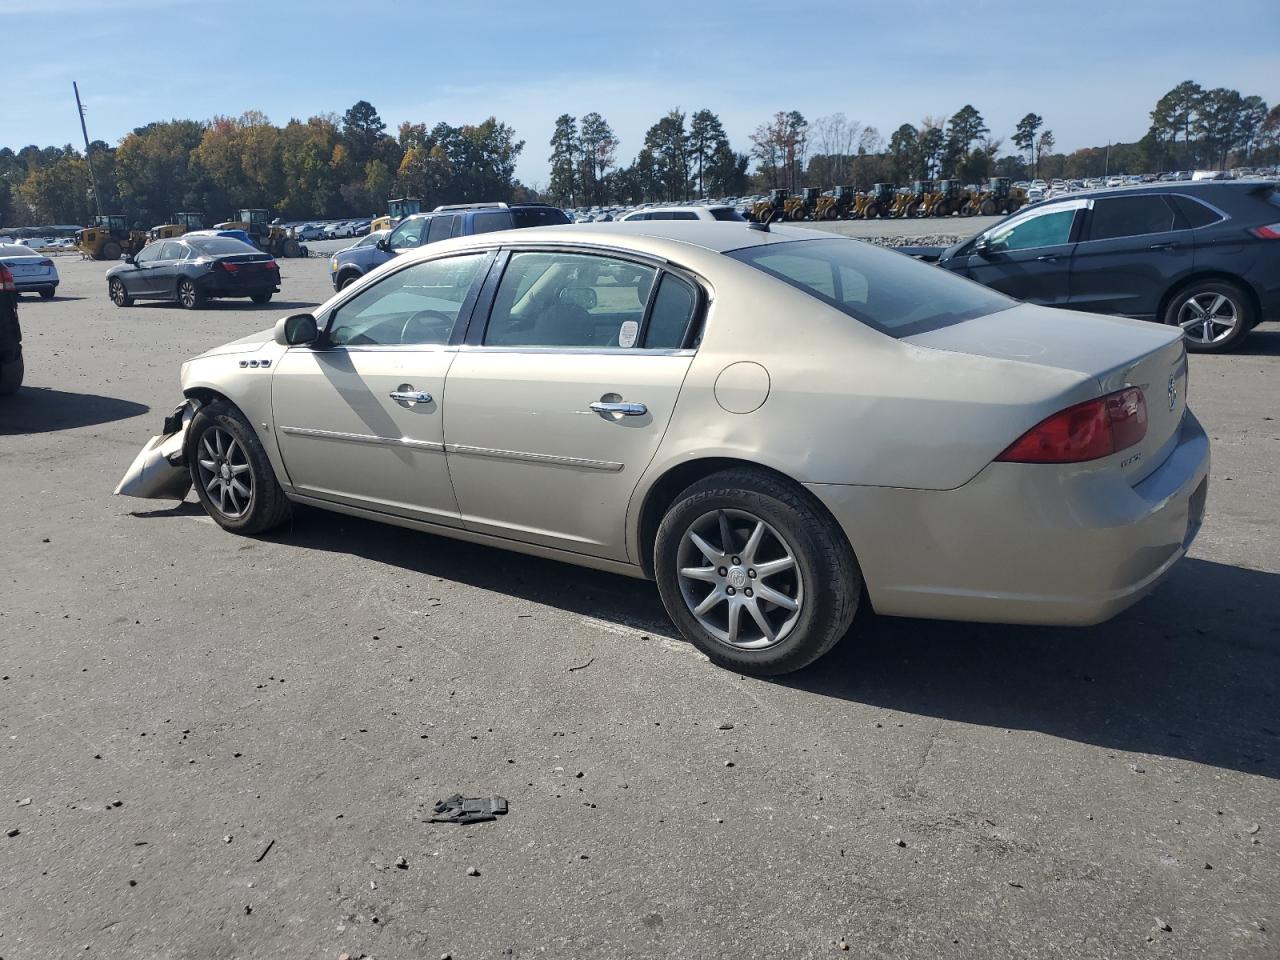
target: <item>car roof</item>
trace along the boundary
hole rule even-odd
[[[539,243],[551,239],[559,243],[594,245],[608,245],[621,241],[643,241],[635,246],[657,252],[660,247],[695,246],[714,253],[723,253],[747,247],[797,240],[842,239],[840,235],[825,231],[793,227],[770,226],[767,230],[756,228],[746,222],[690,220],[639,221],[580,223],[537,227],[483,234],[443,242],[471,241],[466,246],[492,246],[494,236],[500,236],[504,245]]]
[[[1159,181],[1155,182],[1129,185],[1121,187],[1094,189],[1074,192],[1068,195],[1072,199],[1087,199],[1133,195],[1140,195],[1146,192],[1168,192],[1172,190],[1193,194],[1200,192],[1215,193],[1226,190],[1231,190],[1244,193],[1259,192],[1269,187],[1276,187],[1278,181],[1255,179],[1247,180]],[[1054,202],[1062,198],[1055,197]]]

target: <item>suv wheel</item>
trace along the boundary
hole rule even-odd
[[[795,671],[822,656],[845,635],[853,619],[862,591],[862,576],[842,530],[796,487],[762,471],[745,469],[716,473],[685,490],[667,512],[659,528],[655,546],[655,575],[664,606],[683,635],[717,664],[741,672],[765,676]]]
[[[1187,349],[1194,352],[1220,352],[1229,349],[1247,334],[1253,325],[1252,304],[1240,288],[1229,282],[1214,280],[1194,283],[1176,294],[1167,307],[1164,322],[1182,328]]]

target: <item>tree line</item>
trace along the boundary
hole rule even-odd
[[[232,219],[239,208],[266,208],[282,218],[372,216],[384,211],[389,195],[417,195],[430,204],[519,199],[528,195],[513,174],[523,145],[511,127],[491,117],[475,125],[403,123],[393,137],[371,103],[359,101],[342,115],[322,115],[277,126],[257,110],[207,121],[177,120],[155,122],[131,131],[114,148],[101,140],[90,143],[89,150],[104,213],[125,213],[130,222],[148,226],[165,222],[177,211],[201,211],[209,223]],[[0,226],[59,223],[86,223],[95,212],[89,163],[83,153],[70,146],[0,148]]]
[[[747,152],[735,151],[716,112],[671,109],[648,129],[632,161],[619,163],[620,140],[599,112],[558,116],[549,143],[549,180],[544,190],[523,186],[514,173],[525,144],[512,127],[493,118],[469,125],[402,123],[393,136],[371,103],[361,100],[346,111],[275,125],[257,111],[207,121],[175,120],[151,123],[126,135],[116,147],[97,140],[89,146],[105,213],[121,213],[144,226],[164,222],[178,210],[201,210],[212,223],[243,207],[265,207],[285,219],[376,215],[390,196],[418,196],[428,204],[541,198],[566,207],[739,195],[779,187],[790,191],[843,184],[863,189],[873,183],[953,177],[972,184],[992,175],[1067,177],[1265,164],[1280,161],[1280,107],[1269,107],[1260,97],[1184,81],[1158,99],[1146,134],[1140,140],[1057,153],[1054,135],[1040,114],[1028,112],[1006,138],[995,136],[976,107],[968,103],[949,116],[928,116],[917,124],[903,123],[888,136],[839,112],[810,120],[797,110],[778,112],[751,132]],[[0,147],[0,226],[86,222],[94,212],[87,158],[74,147]]]

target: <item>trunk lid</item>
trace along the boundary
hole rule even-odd
[[[1132,485],[1141,481],[1161,464],[1174,447],[1187,403],[1187,360],[1180,330],[1149,322],[1021,304],[1014,308],[907,338],[915,346],[1074,371],[1096,380],[1101,396],[1135,385],[1143,390],[1147,413],[1147,431],[1142,441],[1099,462],[1117,466]]]

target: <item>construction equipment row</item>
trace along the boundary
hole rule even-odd
[[[1011,186],[1010,178],[993,177],[981,188],[966,187],[954,179],[914,181],[909,187],[899,188],[890,183],[877,183],[867,192],[858,192],[847,186],[836,186],[824,193],[815,187],[804,188],[798,196],[789,196],[785,190],[773,189],[767,198],[754,204],[747,213],[750,220],[763,223],[783,221],[968,216],[993,216],[1013,213],[1028,202],[1025,190]]]

